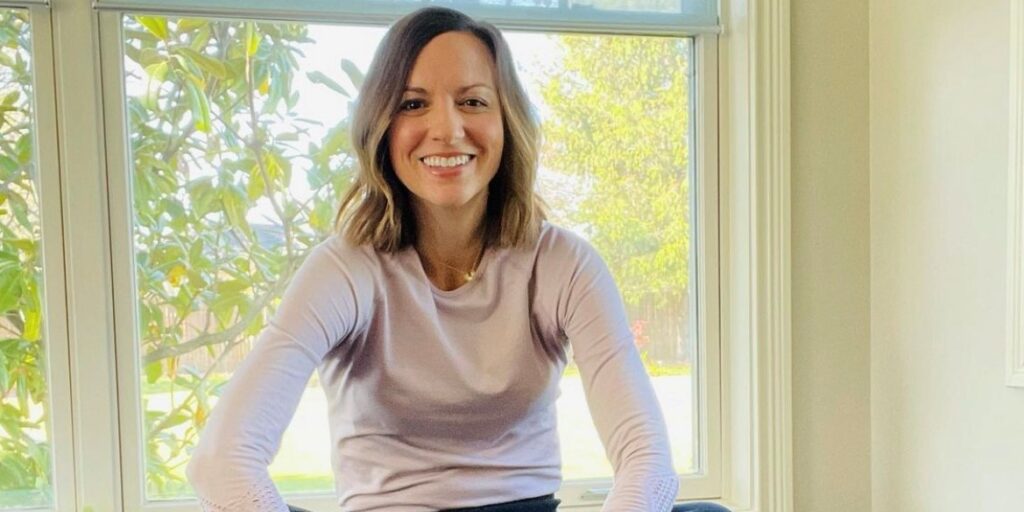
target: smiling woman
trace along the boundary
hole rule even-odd
[[[453,30],[442,31],[425,21],[408,17],[396,23],[380,44],[366,81],[375,87],[363,87],[352,127],[354,146],[364,170],[343,200],[336,219],[354,243],[369,243],[387,252],[414,243],[417,232],[400,213],[412,213],[405,185],[398,187],[396,171],[421,166],[420,157],[459,155],[455,145],[481,144],[471,151],[461,151],[480,160],[471,166],[477,171],[460,178],[486,173],[486,190],[496,192],[487,203],[487,214],[481,227],[484,245],[515,246],[535,237],[543,211],[533,187],[539,158],[539,130],[526,93],[521,84],[507,43],[495,27],[461,18],[448,20]],[[415,21],[424,25],[418,30],[405,26]]]
[[[554,511],[562,478],[556,407],[560,381],[570,355],[578,366],[590,413],[614,469],[614,484],[603,510],[665,511],[675,499],[677,485],[664,418],[637,348],[618,290],[603,259],[584,238],[546,222],[535,189],[538,130],[500,31],[456,11],[437,7],[413,12],[391,27],[371,64],[355,114],[353,144],[359,157],[358,177],[339,210],[339,232],[315,247],[294,276],[272,321],[267,324],[214,408],[187,471],[206,510],[279,510],[284,505],[266,471],[312,371],[318,370],[331,422],[331,455],[340,506],[345,510],[468,510],[502,504],[510,510]]]
[[[420,225],[415,243],[428,276],[436,286],[448,290],[462,286],[474,273],[486,243],[476,230],[481,224],[488,202],[488,188],[500,165],[504,143],[504,129],[496,83],[496,70],[488,48],[476,36],[463,32],[447,32],[436,37],[423,48],[410,74],[403,98],[388,132],[390,162],[395,174],[411,195],[411,206]],[[453,235],[459,231],[466,233],[461,238]],[[463,224],[457,232],[450,227]],[[464,250],[480,246],[479,250]]]

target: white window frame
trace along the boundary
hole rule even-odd
[[[119,46],[120,18],[115,12],[98,13],[82,0],[52,0],[53,88],[37,88],[37,98],[55,97],[56,134],[39,127],[39,148],[58,141],[61,196],[59,223],[51,199],[43,213],[47,277],[48,335],[51,342],[67,341],[66,347],[50,347],[52,415],[56,426],[54,440],[57,510],[132,511],[146,509],[195,509],[195,505],[142,505],[134,433],[139,431],[135,408],[131,386],[118,386],[117,374],[137,381],[133,320],[123,304],[133,296],[123,294],[131,253],[125,185],[126,139],[122,122],[123,96],[111,84],[123,82],[119,51],[111,53],[104,48]],[[792,510],[792,460],[790,416],[789,179],[789,0],[724,0],[721,9],[725,31],[715,45],[699,44],[698,66],[706,65],[707,55],[717,53],[715,85],[704,79],[698,87],[716,85],[718,116],[709,116],[706,108],[697,113],[702,124],[714,117],[715,137],[697,141],[705,156],[718,155],[718,200],[720,304],[721,371],[721,430],[721,454],[719,492],[706,494],[740,512],[780,512]],[[33,47],[39,81],[46,80],[44,45]],[[323,502],[295,500],[296,505],[328,510],[336,505],[331,498]],[[53,179],[44,171],[42,189],[54,191]],[[61,244],[45,243],[62,234]],[[38,100],[40,118],[47,111]],[[40,160],[50,170],[55,162]],[[715,345],[700,356],[710,357]]]
[[[116,332],[119,379],[123,497],[132,510],[191,510],[193,501],[162,501],[158,504],[146,502],[140,402],[137,334],[133,248],[131,232],[130,163],[125,102],[123,56],[123,11],[100,11],[100,50],[104,57],[102,73],[106,127],[110,221],[114,275]],[[693,249],[702,251],[695,259],[699,268],[694,269],[699,308],[695,317],[700,337],[694,403],[710,405],[694,417],[703,420],[694,431],[701,441],[695,460],[700,468],[698,474],[682,477],[677,499],[682,500],[708,500],[721,498],[721,436],[718,278],[717,123],[717,34],[690,35],[695,43],[692,54],[695,61],[688,72],[697,80],[693,88],[698,92],[690,144],[695,148],[696,199],[694,207],[698,241]],[[562,509],[591,510],[599,507],[611,488],[611,479],[567,480],[558,493]],[[286,500],[291,504],[317,511],[337,508],[336,495],[332,493],[289,495]]]
[[[1007,338],[1005,376],[1007,386],[1024,388],[1024,266],[1021,261],[1024,256],[1024,94],[1021,89],[1024,85],[1024,2],[1020,0],[1011,0],[1010,45],[1009,53],[1010,85],[1008,178],[1007,257]]]

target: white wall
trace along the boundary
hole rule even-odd
[[[1009,4],[1007,0],[870,0],[871,403],[873,507],[874,512],[1024,511],[1024,390],[1004,386],[1005,260]]]
[[[866,512],[871,509],[870,466],[869,269],[868,0],[791,0],[792,201],[792,285],[794,512]]]

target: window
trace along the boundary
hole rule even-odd
[[[349,146],[349,112],[384,27],[236,21],[127,14],[122,17],[125,106],[129,141],[135,310],[139,359],[138,387],[145,500],[175,499],[190,496],[183,467],[223,383],[247,352],[304,256],[331,230],[334,208],[357,166]],[[678,473],[707,481],[706,410],[700,380],[697,312],[703,308],[696,284],[697,226],[693,223],[698,180],[716,180],[711,168],[698,177],[694,85],[695,46],[693,38],[533,32],[507,33],[524,83],[541,117],[545,139],[538,187],[550,206],[551,219],[587,237],[605,257],[627,304],[632,329],[668,420]],[[270,470],[281,492],[333,492],[325,400],[314,376]],[[612,473],[590,419],[577,370],[571,364],[563,378],[559,414],[565,480],[582,484],[598,500]],[[564,498],[569,503],[586,493],[568,493]]]
[[[246,26],[238,19],[283,20],[258,26],[302,25],[308,30],[373,30],[407,11],[411,4],[368,0],[309,0],[298,4],[270,0],[243,3],[232,0],[96,0],[91,4],[74,0],[10,0],[4,5],[22,5],[30,22],[35,101],[37,240],[42,255],[43,353],[48,396],[42,430],[54,456],[45,501],[14,504],[2,489],[0,508],[30,506],[56,510],[194,509],[175,478],[149,479],[148,461],[166,465],[171,476],[189,443],[186,432],[216,398],[218,378],[207,380],[205,410],[177,378],[199,380],[188,372],[202,367],[195,359],[216,358],[220,353],[184,355],[153,366],[155,346],[144,319],[161,318],[167,339],[194,340],[205,324],[190,323],[208,313],[179,316],[175,308],[142,311],[148,305],[175,298],[173,285],[188,280],[171,266],[149,275],[135,267],[151,250],[136,237],[158,238],[162,231],[141,232],[136,199],[136,128],[144,132],[150,121],[128,110],[160,69],[137,64],[151,55],[129,56],[131,44],[147,55],[138,32],[150,30],[140,17],[166,15],[169,31],[179,22],[204,23],[204,17],[225,25]],[[554,42],[578,33],[591,40],[669,38],[687,45],[687,138],[682,142],[689,174],[687,284],[688,337],[681,346],[690,346],[692,399],[674,393],[665,406],[674,435],[673,449],[692,452],[692,465],[681,465],[683,498],[719,496],[743,510],[784,511],[789,491],[788,382],[787,202],[788,2],[779,0],[757,3],[722,1],[723,37],[716,35],[719,6],[713,1],[593,2],[593,8],[564,2],[486,1],[466,8],[475,15],[485,14],[505,30],[531,30]],[[342,55],[358,70],[366,69],[355,47],[340,49],[322,73],[351,94],[351,66],[339,67]],[[608,482],[599,478],[567,482],[563,495],[571,504],[597,504]],[[283,109],[270,109],[257,119],[273,131],[291,123],[313,133],[300,117],[278,116],[304,107],[282,95]],[[553,190],[595,178],[568,172],[546,161],[542,185]],[[257,200],[241,214],[256,238],[268,235],[259,222],[274,208]],[[329,82],[297,70],[293,80],[332,98],[342,97]],[[175,191],[153,165],[153,189],[181,202],[191,190]],[[693,406],[692,437],[680,436],[671,416]],[[204,119],[203,100],[178,99],[183,118]],[[292,494],[289,501],[317,510],[330,508],[332,501]],[[241,308],[229,305],[231,315],[209,317],[215,331],[236,320]],[[165,295],[138,295],[141,274]],[[308,183],[309,170],[293,164],[289,182]],[[307,157],[313,152],[286,134],[280,141]],[[193,62],[200,74],[221,72],[216,62]],[[212,126],[218,123],[216,98],[206,93]],[[146,437],[164,422],[166,438],[150,442]],[[232,222],[224,212],[207,214],[205,222]],[[725,350],[717,374],[719,321]],[[144,392],[164,397],[146,403],[150,415],[142,412]],[[538,64],[516,51],[522,69]],[[190,167],[201,178],[203,153]],[[172,87],[170,66],[159,87]],[[221,250],[237,250],[237,241],[215,246]],[[544,95],[531,85],[534,102],[541,103]],[[719,132],[717,106],[721,103],[724,118]],[[182,320],[180,335],[167,322]],[[544,76],[524,76],[527,81],[539,84]],[[268,82],[264,102],[278,84]],[[642,7],[631,12],[618,9],[625,5]],[[719,425],[720,408],[729,422]],[[235,290],[253,295],[259,288]],[[18,398],[5,392],[4,402]],[[249,206],[247,181],[243,193]]]

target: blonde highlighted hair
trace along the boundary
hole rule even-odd
[[[504,127],[504,144],[498,170],[489,185],[487,206],[481,230],[486,246],[509,247],[526,247],[537,239],[541,222],[545,217],[543,203],[534,191],[540,143],[539,127],[525,92],[519,81],[508,45],[498,29],[488,23],[475,20],[460,12],[442,7],[426,7],[403,17],[390,28],[377,50],[363,83],[351,127],[351,136],[359,164],[356,179],[341,201],[334,225],[350,242],[358,245],[369,244],[380,251],[394,252],[415,243],[417,234],[409,192],[395,175],[388,150],[388,134],[391,121],[401,101],[410,73],[421,50],[434,38],[446,32],[459,31],[474,35],[487,46],[495,62],[498,93]]]

